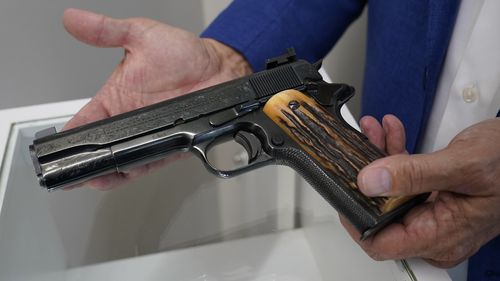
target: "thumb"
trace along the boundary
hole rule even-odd
[[[107,17],[107,16],[87,11],[75,9],[68,9],[64,12],[63,19],[63,23],[66,30],[77,39],[88,44],[100,47],[121,47],[125,45],[129,35],[130,26],[130,22],[126,20],[120,20]]]
[[[357,179],[360,190],[367,196],[392,196],[411,195],[435,191],[452,189],[463,181],[463,175],[460,174],[460,161],[453,161],[451,154],[445,150],[429,154],[409,155],[399,154],[376,160],[361,170]]]

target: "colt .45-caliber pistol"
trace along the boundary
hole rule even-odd
[[[231,177],[266,165],[279,164],[290,166],[307,180],[326,200],[342,214],[360,231],[362,238],[366,238],[404,213],[414,205],[424,200],[427,196],[403,197],[380,197],[370,198],[363,195],[357,187],[357,176],[359,171],[371,162],[386,155],[368,141],[366,137],[348,125],[340,116],[340,108],[354,93],[353,87],[343,84],[332,84],[324,82],[318,71],[319,65],[296,59],[295,52],[291,48],[287,54],[267,61],[267,69],[257,73],[106,119],[58,133],[52,128],[39,132],[29,149],[40,184],[49,190],[76,184],[101,175],[125,171],[133,167],[157,160],[177,151],[191,151],[203,161],[208,170],[221,177]],[[212,146],[231,137],[247,150],[248,162],[246,166],[226,171],[219,170],[207,159],[207,152]]]

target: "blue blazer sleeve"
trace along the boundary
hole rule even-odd
[[[324,57],[330,50],[344,31],[361,13],[365,4],[366,0],[235,0],[227,9],[222,12],[206,30],[202,33],[202,37],[212,38],[230,46],[245,56],[255,71],[263,70],[265,59],[285,53],[287,47],[294,47],[299,57],[314,62]]]

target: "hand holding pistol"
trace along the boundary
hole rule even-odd
[[[357,176],[360,170],[374,160],[386,156],[360,133],[349,126],[340,116],[340,108],[354,93],[353,87],[343,84],[331,84],[324,82],[318,71],[319,64],[311,64],[303,60],[297,60],[292,49],[287,54],[267,61],[267,69],[263,71],[172,99],[69,130],[57,133],[53,128],[39,132],[30,148],[33,161],[40,185],[52,190],[82,182],[98,176],[123,171],[163,158],[172,153],[180,151],[190,151],[201,159],[209,171],[223,178],[234,176],[267,165],[280,164],[290,166],[307,180],[322,196],[357,228],[365,239],[424,199],[426,195],[411,197],[366,197],[357,188]],[[243,146],[248,154],[248,165],[232,170],[220,170],[209,161],[207,154],[211,147],[231,138]]]

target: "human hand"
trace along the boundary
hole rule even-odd
[[[471,256],[484,244],[500,234],[500,183],[497,179],[500,174],[500,117],[479,123],[464,130],[453,139],[445,149],[430,154],[408,155],[403,147],[405,142],[403,125],[396,117],[389,115],[384,117],[382,126],[372,117],[364,117],[360,124],[363,131],[374,144],[387,151],[390,156],[375,161],[363,169],[358,176],[358,184],[362,192],[369,196],[411,195],[427,192],[433,192],[429,200],[411,210],[400,222],[390,225],[375,235],[363,241],[359,240],[360,235],[344,218],[340,219],[350,234],[370,256],[376,260],[397,259],[420,257],[438,267],[451,267]]]
[[[200,38],[194,34],[150,19],[136,18],[122,20],[114,19],[87,11],[69,9],[64,12],[63,20],[64,26],[69,33],[82,42],[99,47],[120,47],[125,49],[124,57],[101,89],[66,125],[63,129],[69,129],[188,93],[251,73],[251,68],[244,58],[234,50],[214,40]],[[169,160],[161,160],[133,169],[125,174],[116,174],[100,177],[90,181],[89,185],[102,189],[107,189],[129,179],[145,173],[154,168],[164,164]]]

